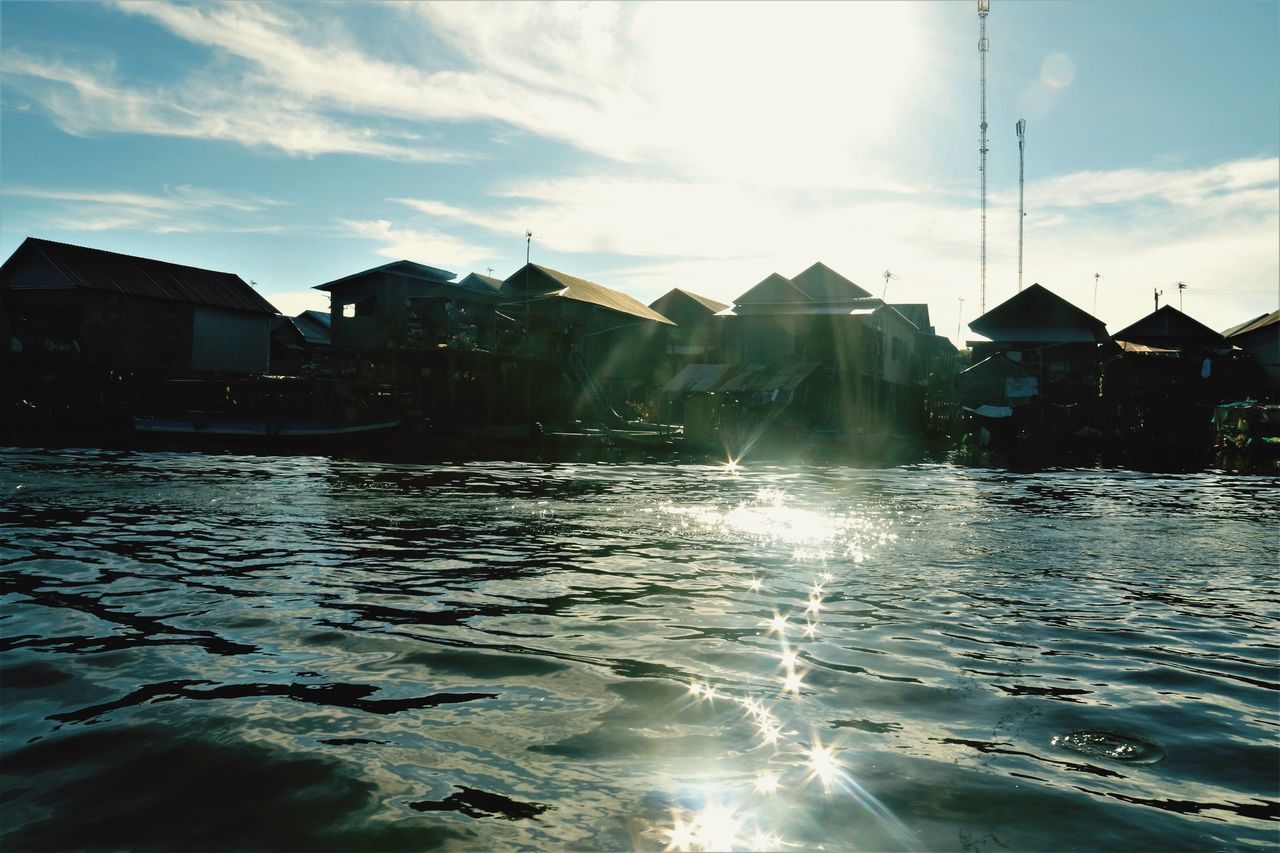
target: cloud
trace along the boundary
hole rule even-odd
[[[108,62],[88,69],[29,56],[7,49],[0,64],[9,85],[42,104],[58,126],[71,135],[87,136],[99,133],[128,133],[228,141],[255,148],[272,148],[291,155],[310,156],[335,153],[358,154],[403,160],[445,162],[469,159],[466,154],[418,144],[412,134],[339,121],[319,114],[290,94],[267,89],[226,86],[214,80],[190,80],[178,86],[132,86],[119,81],[115,67]]]
[[[960,298],[964,298],[966,321],[980,314],[977,204],[925,193],[879,194],[849,193],[814,206],[801,194],[781,194],[725,182],[624,178],[604,174],[514,183],[467,208],[430,199],[396,198],[414,221],[428,221],[437,232],[474,230],[513,237],[530,226],[547,249],[580,257],[593,268],[568,270],[650,300],[677,286],[728,302],[774,271],[791,276],[819,259],[878,295],[883,288],[882,271],[890,268],[899,278],[891,284],[890,299],[931,304],[939,331],[952,336]],[[1151,310],[1151,288],[1184,279],[1206,289],[1266,290],[1280,277],[1275,159],[1226,162],[1201,169],[1093,171],[1031,184],[1026,195],[1036,213],[1027,218],[1024,285],[1039,281],[1086,310],[1092,309],[1093,272],[1103,273],[1098,311],[1106,319],[1136,319]],[[1015,294],[1017,281],[1017,196],[994,196],[988,210],[988,309]],[[1273,310],[1271,300],[1226,294],[1195,303],[1201,321],[1225,328],[1240,314]],[[1105,199],[1108,216],[1088,215]]]
[[[283,206],[283,202],[250,193],[238,194],[185,185],[166,188],[164,194],[151,194],[133,191],[37,187],[19,185],[3,187],[3,196],[32,199],[45,204],[44,225],[87,231],[126,230],[145,230],[155,233],[229,232],[280,232],[283,227],[263,222],[255,215]]]
[[[395,226],[388,220],[341,220],[340,225],[351,235],[381,244],[376,251],[379,255],[393,259],[404,259],[465,272],[475,267],[479,261],[492,254],[491,249],[471,244],[440,231]]]
[[[6,56],[5,73],[71,133],[139,133],[217,139],[304,155],[342,152],[403,159],[448,160],[468,151],[460,142],[426,147],[390,133],[397,123],[430,124],[435,133],[455,137],[460,122],[513,127],[615,160],[763,186],[868,187],[900,191],[881,155],[896,113],[910,107],[923,56],[920,10],[911,3],[742,4],[729,15],[721,4],[416,3],[360,5],[361,26],[346,25],[337,5],[316,16],[311,8],[244,2],[203,6],[148,3],[119,3],[123,12],[150,20],[183,40],[212,50],[215,58],[199,71],[167,86],[125,84],[108,64],[89,68],[54,56]],[[393,51],[388,46],[400,33],[426,49]],[[381,29],[382,40],[362,44],[356,33]]]

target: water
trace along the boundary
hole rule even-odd
[[[1006,472],[933,465],[892,469],[496,463],[426,466],[336,460],[128,452],[0,450],[0,682],[4,848],[573,849],[1245,849],[1280,844],[1276,479],[1211,473],[1162,477],[1110,471]]]

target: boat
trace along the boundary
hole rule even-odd
[[[338,381],[301,377],[260,376],[240,379],[207,379],[173,380],[160,383],[147,408],[149,413],[133,418],[134,431],[149,436],[219,439],[251,439],[284,443],[293,440],[347,439],[382,434],[402,426],[402,418],[390,412],[390,391]]]

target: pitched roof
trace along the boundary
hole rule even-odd
[[[331,313],[312,310],[306,310],[294,317],[294,324],[302,334],[307,343],[315,345],[331,345]]]
[[[1104,323],[1036,283],[1027,288],[969,323],[971,330],[994,341],[1017,342],[1104,342],[1108,340]]]
[[[929,321],[929,309],[926,303],[895,303],[890,305],[920,330],[920,331],[932,334],[933,327]]]
[[[871,297],[872,294],[820,262],[816,262],[808,268],[790,279],[793,284],[815,301],[833,301]]]
[[[1270,314],[1262,315],[1251,320],[1225,330],[1222,335],[1227,338],[1233,338],[1247,335],[1264,328],[1280,323],[1280,310]]]
[[[1225,338],[1217,332],[1192,318],[1170,305],[1166,305],[1111,336],[1114,340],[1141,344],[1152,347],[1173,347],[1223,344]]]
[[[334,286],[338,285],[376,273],[383,273],[421,280],[445,283],[450,282],[456,277],[456,273],[406,260],[400,260],[342,277],[314,287],[319,290],[332,290]]]
[[[459,286],[466,286],[470,283],[486,286],[496,292],[502,286],[502,280],[497,278],[472,272],[458,282]]]
[[[527,298],[527,294],[537,294],[539,298],[563,298],[586,303],[617,312],[668,325],[674,325],[670,320],[632,297],[617,290],[540,265],[529,263],[508,277],[502,284],[502,291],[517,300]]]
[[[648,305],[650,308],[665,316],[670,317],[686,308],[702,313],[713,315],[727,308],[727,305],[680,288],[674,288]]]
[[[0,270],[9,270],[16,259],[35,259],[52,265],[71,287],[112,292],[254,312],[276,314],[277,310],[237,274],[214,271],[32,237],[27,237]],[[19,286],[5,276],[5,286]]]
[[[804,303],[813,301],[810,296],[796,287],[792,281],[777,273],[773,273],[734,300],[734,306],[777,304]]]

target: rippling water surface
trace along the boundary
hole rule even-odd
[[[507,463],[400,465],[306,457],[0,450],[0,732],[3,738],[0,840],[8,850],[70,847],[742,849],[1210,849],[1272,847],[1279,841],[1277,479],[1209,473],[1166,477],[1107,471],[1009,472],[930,466],[890,469]]]

